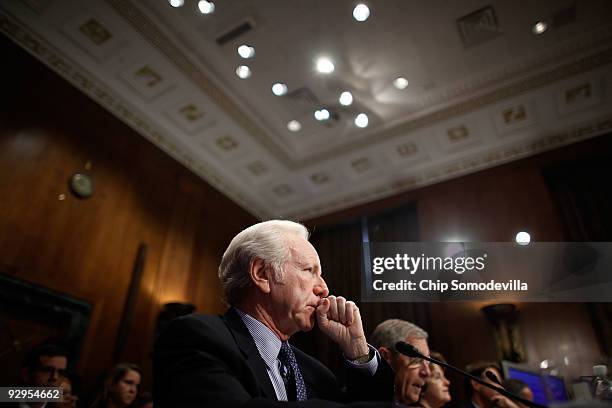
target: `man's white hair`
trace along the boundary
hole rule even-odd
[[[395,344],[399,341],[406,341],[406,339],[427,339],[428,335],[426,331],[414,324],[404,320],[398,319],[388,319],[378,325],[373,332],[370,339],[370,343],[376,348],[385,347],[395,353]]]
[[[256,258],[262,259],[266,266],[270,266],[274,272],[274,278],[278,281],[282,281],[283,267],[290,255],[287,237],[296,236],[308,239],[309,233],[306,227],[296,222],[284,220],[271,220],[256,224],[245,229],[239,233],[232,239],[221,260],[218,273],[225,299],[231,306],[237,303],[251,285],[251,280],[249,274],[249,269],[251,261]]]

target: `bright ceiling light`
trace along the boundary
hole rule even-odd
[[[355,125],[360,128],[364,128],[368,126],[368,122],[369,122],[368,116],[364,113],[361,113],[357,115],[354,121]]]
[[[528,245],[530,242],[530,234],[526,232],[522,231],[518,233],[517,233],[515,238],[516,242],[520,245]]]
[[[244,65],[239,65],[236,70],[236,74],[238,77],[242,79],[246,79],[250,77],[252,73],[250,68],[248,66]]]
[[[368,19],[370,15],[370,10],[365,4],[361,3],[356,5],[353,11],[353,16],[357,21],[362,22]]]
[[[205,0],[200,0],[198,3],[198,7],[201,13],[204,14],[210,14],[214,12],[215,8],[214,2]]]
[[[543,33],[547,30],[548,26],[548,24],[544,21],[538,21],[533,25],[532,30],[533,34],[538,35],[542,34]]]
[[[173,7],[177,8],[183,6],[184,4],[184,0],[169,0],[169,4]]]
[[[288,90],[288,88],[286,84],[282,83],[276,83],[272,85],[272,93],[277,96],[281,96],[286,94]]]
[[[342,92],[339,98],[339,103],[344,106],[348,106],[352,104],[353,100],[353,97],[351,93],[347,91],[343,92]]]
[[[237,51],[238,53],[241,57],[246,59],[251,58],[255,56],[255,51],[254,47],[244,44],[238,47]]]
[[[408,86],[409,82],[406,78],[402,77],[398,77],[393,81],[393,85],[396,89],[401,90],[405,89]]]
[[[322,109],[315,111],[314,115],[316,120],[320,121],[324,121],[329,119],[330,117],[330,112],[326,109]]]
[[[289,131],[293,132],[297,132],[301,130],[302,126],[300,122],[296,120],[292,120],[287,123],[287,127]]]
[[[325,57],[322,57],[317,60],[316,64],[316,68],[318,72],[326,74],[333,72],[335,68],[333,63],[330,59]]]

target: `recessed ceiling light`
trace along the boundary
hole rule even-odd
[[[169,0],[169,4],[173,7],[177,8],[183,6],[184,4],[184,0]]]
[[[292,120],[287,123],[287,127],[289,131],[293,132],[297,132],[301,130],[302,126],[300,122],[296,120]]]
[[[347,91],[343,92],[342,92],[339,98],[339,103],[344,106],[348,106],[352,104],[353,100],[353,97],[351,93]]]
[[[538,21],[533,25],[532,30],[533,34],[538,35],[542,34],[543,33],[547,30],[548,26],[548,24],[544,21]]]
[[[252,73],[250,68],[248,66],[244,65],[241,65],[237,67],[236,72],[237,76],[242,79],[245,79],[250,77]]]
[[[316,64],[316,68],[318,72],[326,74],[333,72],[335,68],[333,63],[330,59],[325,57],[322,57],[317,60]]]
[[[368,19],[370,15],[370,10],[365,4],[361,3],[356,5],[353,11],[353,16],[357,21],[362,22]]]
[[[274,95],[279,96],[285,95],[287,93],[288,89],[287,85],[283,83],[276,83],[272,85],[272,91]]]
[[[530,242],[530,234],[526,232],[522,231],[518,233],[517,233],[515,238],[516,242],[520,245],[528,245]]]
[[[246,59],[251,58],[255,56],[255,51],[254,47],[244,44],[238,47],[237,51],[238,53],[241,57]]]
[[[408,86],[409,82],[406,78],[402,77],[398,77],[393,81],[393,85],[396,89],[401,90],[405,89]]]
[[[357,115],[354,121],[355,125],[360,128],[364,128],[368,126],[368,122],[369,122],[368,116],[364,113],[361,113]]]
[[[201,13],[204,14],[210,14],[214,12],[215,8],[214,2],[205,0],[200,0],[198,3],[198,7]]]
[[[326,109],[322,109],[315,111],[314,115],[316,120],[320,121],[324,121],[329,119],[330,117],[330,112]]]

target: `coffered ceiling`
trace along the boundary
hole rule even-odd
[[[214,13],[202,15],[195,0],[184,0],[183,7],[173,8],[168,1],[122,0],[61,1],[57,0],[11,0],[0,3],[0,30],[117,117],[259,218],[279,217],[310,218],[480,170],[612,131],[612,3],[607,0],[563,1],[393,0],[367,2],[372,15],[364,22],[355,21],[352,14],[356,2],[341,0],[216,0]],[[325,75],[314,69],[318,57],[329,57],[336,69]],[[236,51],[242,43],[255,47],[255,57],[244,60]],[[337,97],[346,90],[354,96],[351,106],[341,106]],[[289,92],[279,97],[270,90],[275,82],[285,83]],[[248,65],[252,74],[244,80],[235,74],[239,65]],[[547,23],[548,29],[538,36],[531,31],[538,20]],[[395,89],[392,81],[399,76],[409,80],[404,90]],[[354,123],[358,114],[367,114],[368,126],[361,129]],[[331,117],[324,121],[315,120],[314,111],[325,108]],[[299,132],[287,129],[290,120],[300,122]]]

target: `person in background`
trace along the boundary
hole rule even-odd
[[[138,395],[138,390],[141,380],[142,374],[141,370],[137,365],[130,363],[120,363],[113,367],[105,380],[103,386],[98,395],[91,408],[122,408],[133,407]]]
[[[21,372],[21,381],[23,386],[32,387],[59,387],[61,378],[65,376],[68,365],[68,355],[66,350],[57,344],[49,343],[43,343],[30,351],[26,357],[26,360]],[[18,407],[25,408],[43,408],[48,406],[48,403],[42,402],[31,402],[27,403],[20,403]]]
[[[415,324],[399,319],[389,319],[379,324],[373,332],[370,338],[370,343],[377,348],[382,358],[386,360],[394,371],[394,398],[396,402],[408,405],[416,403],[419,399],[427,378],[431,373],[428,361],[418,358],[411,358],[395,351],[395,344],[399,341],[405,341],[418,349],[423,355],[428,356],[429,352],[427,341],[428,334]]]
[[[61,377],[58,385],[62,390],[62,401],[49,404],[49,408],[76,408],[77,406],[78,397],[73,386],[73,382],[69,375]]]
[[[532,391],[527,384],[520,380],[516,379],[507,379],[503,384],[505,389],[515,395],[517,395],[529,401],[533,402],[534,396]],[[523,404],[519,404],[519,406],[524,406]]]
[[[426,408],[436,408],[444,406],[451,401],[451,397],[449,389],[450,381],[446,378],[444,369],[440,366],[436,364],[430,364],[431,375],[426,378],[425,386],[419,401],[419,405]],[[435,351],[431,351],[431,357],[442,362],[446,362],[446,361],[442,354]]]

